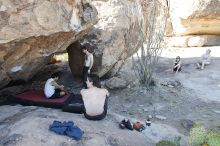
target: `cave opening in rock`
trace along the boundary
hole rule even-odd
[[[83,88],[82,79],[82,72],[84,59],[84,55],[81,50],[82,47],[80,43],[78,42],[74,42],[66,48],[66,50],[62,52],[57,52],[52,55],[51,56],[50,63],[48,64],[44,70],[48,70],[47,71],[48,76],[52,74],[52,72],[58,72],[60,76],[59,79],[59,83],[65,86],[67,90],[68,90],[75,93],[80,91],[79,90]]]
[[[82,51],[82,46],[79,42],[75,42],[73,43],[69,46],[67,47],[68,59],[69,66],[74,77],[81,77],[82,75],[83,66],[84,60],[84,55]]]
[[[79,77],[82,81],[82,74],[84,63],[84,58],[85,54],[82,52],[82,48],[85,47],[87,48],[89,52],[93,54],[94,60],[93,67],[92,65],[91,73],[88,75],[93,78],[94,84],[99,87],[100,87],[100,79],[97,74],[98,71],[101,66],[101,64],[102,56],[95,55],[94,52],[97,48],[94,44],[94,46],[92,46],[88,43],[84,44],[79,43],[78,41],[73,43],[68,47],[67,46],[68,58],[69,66],[73,76],[75,79],[79,79]]]
[[[58,72],[60,76],[59,81],[60,84],[64,85],[67,89],[67,90],[75,93],[79,93],[80,89],[82,89],[83,88],[82,73],[84,62],[84,55],[85,55],[82,51],[82,47],[87,47],[91,53],[95,53],[94,52],[90,50],[94,50],[94,47],[93,47],[88,44],[83,44],[83,45],[78,41],[77,41],[71,44],[67,47],[65,51],[59,52],[57,52],[51,55],[50,63],[46,65],[40,73],[34,77],[34,81],[32,82],[38,81],[42,81],[43,83],[49,78],[52,73],[57,72]],[[101,57],[94,56],[94,62],[92,70],[92,73],[89,75],[94,78],[93,79],[95,82],[96,86],[100,87],[100,80],[98,76],[97,77],[96,72],[98,69],[99,63],[101,63]],[[39,86],[44,86],[44,83]]]
[[[56,52],[52,54],[49,56],[45,57],[45,62],[49,62],[45,65],[41,66],[41,69],[37,72],[35,74],[31,79],[27,80],[13,80],[6,86],[2,89],[0,91],[0,96],[6,91],[12,95],[17,94],[30,89],[43,90],[44,88],[45,82],[50,78],[53,73],[59,73],[59,84],[60,84],[64,85],[66,90],[70,92],[77,93],[83,88],[82,73],[84,62],[84,55],[81,48],[85,46],[91,49],[92,47],[87,44],[81,45],[79,41],[75,42],[74,42],[67,47],[64,51]],[[92,74],[93,72],[94,74],[97,69],[97,62],[101,63],[101,56],[98,60],[96,56],[92,70]],[[100,82],[99,78],[95,75],[95,79],[97,79],[96,85],[100,88]]]
[[[45,58],[46,59],[48,63],[46,65],[42,66],[40,70],[37,72],[35,74],[31,79],[27,80],[13,80],[7,85],[4,88],[0,89],[0,97],[6,97],[1,99],[0,101],[0,105],[8,104],[12,104],[7,99],[8,95],[13,95],[24,92],[24,91],[33,89],[36,90],[43,90],[44,88],[45,82],[50,78],[53,73],[58,73],[59,75],[59,79],[58,83],[62,85],[64,85],[65,89],[69,92],[78,94],[81,89],[83,88],[82,77],[82,71],[84,58],[84,54],[82,53],[81,48],[82,46],[77,42],[73,43],[69,46],[64,51],[56,52]]]

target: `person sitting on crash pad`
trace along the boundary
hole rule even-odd
[[[64,90],[64,86],[63,85],[59,85],[57,82],[59,78],[59,77],[58,73],[55,73],[51,75],[51,78],[50,78],[46,81],[44,89],[44,93],[46,97],[47,98],[51,99],[56,98],[60,98],[64,96],[65,94]]]
[[[80,92],[81,95],[84,103],[84,114],[87,119],[92,120],[100,120],[104,119],[107,113],[107,106],[108,96],[110,95],[107,89],[101,88],[99,88],[93,85],[93,80],[89,77],[88,77],[86,82],[88,89],[82,89]]]

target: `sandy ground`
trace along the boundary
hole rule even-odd
[[[11,105],[0,106],[0,145],[7,146],[27,146],[31,145],[52,146],[104,146],[152,146],[161,139],[174,139],[175,136],[182,136],[181,146],[187,146],[187,138],[190,132],[182,126],[182,120],[191,120],[200,123],[205,127],[216,131],[220,133],[220,70],[219,66],[220,62],[220,51],[219,47],[211,47],[213,59],[212,64],[202,71],[195,69],[194,63],[198,58],[207,48],[198,48],[164,49],[159,62],[155,70],[155,77],[158,84],[150,89],[145,87],[130,87],[120,90],[114,90],[110,91],[111,95],[109,102],[109,112],[107,116],[103,121],[95,122],[86,120],[83,116],[71,113],[66,113],[59,110],[39,107],[26,107],[18,105],[11,106]],[[81,141],[76,141],[70,138],[52,133],[47,129],[53,120],[72,120],[81,128],[86,132]],[[133,122],[140,121],[144,124],[150,114],[152,117],[152,126],[148,127],[141,133],[136,131],[122,130],[118,128],[118,123],[124,118],[128,118]],[[73,77],[68,69],[65,67],[60,70],[65,70],[62,75],[63,83],[69,90],[78,93],[81,87],[81,80]],[[181,56],[182,60],[184,64],[182,72],[175,74],[170,70],[173,60],[177,55]],[[46,74],[42,73],[39,78],[35,78],[34,82],[31,86],[36,87],[36,84],[42,86],[42,82],[48,77],[41,77]],[[164,86],[160,83],[172,83],[176,86]],[[161,116],[165,119],[159,119],[155,116]],[[51,69],[47,69],[47,73],[50,73]]]

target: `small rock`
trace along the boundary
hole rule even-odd
[[[112,77],[111,79],[107,80],[105,85],[109,88],[112,89],[121,89],[127,87],[128,82],[124,79],[119,77]]]
[[[177,87],[180,86],[181,86],[181,85],[180,81],[174,81],[173,84],[173,86]]]
[[[210,117],[207,115],[201,115],[205,118]]]
[[[189,131],[195,124],[193,121],[187,119],[183,119],[182,121],[181,119],[181,125],[186,129]]]
[[[121,112],[127,112],[127,110],[121,110]]]
[[[166,120],[167,118],[163,116],[159,115],[156,115],[155,117],[160,120]]]
[[[126,104],[121,106],[125,107],[127,109],[131,107],[132,107],[132,105]]]
[[[41,143],[46,143],[46,140],[42,139],[41,138]]]
[[[69,144],[65,142],[63,142],[59,145],[62,146],[68,146]]]
[[[173,85],[169,85],[166,87],[173,88],[175,87]]]
[[[145,108],[141,109],[145,112],[148,112],[148,109]]]
[[[143,107],[145,105],[139,105],[139,107]]]
[[[220,110],[214,110],[212,111],[218,114],[220,114]]]
[[[119,145],[119,140],[117,138],[110,136],[107,138],[107,143],[112,146],[119,146],[120,144]]]
[[[151,119],[153,118],[152,115],[148,115],[148,118]]]
[[[166,82],[161,82],[160,84],[164,86],[167,86],[169,84]]]

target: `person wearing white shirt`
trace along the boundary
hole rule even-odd
[[[200,60],[196,63],[197,65],[197,69],[202,69],[203,70],[205,66],[205,65],[209,65],[210,63],[211,54],[210,56],[211,50],[209,49],[207,49],[205,54],[202,55]]]
[[[83,70],[83,83],[85,88],[87,89],[87,84],[86,83],[88,75],[90,72],[92,68],[94,60],[93,62],[93,54],[89,52],[87,48],[83,47],[85,48],[82,48],[82,52],[85,53],[85,58]]]
[[[55,73],[51,75],[51,78],[50,78],[46,81],[44,89],[44,93],[47,99],[48,98],[50,99],[55,98],[59,98],[64,96],[65,94],[64,90],[64,86],[63,85],[59,85],[57,82],[59,78],[57,73]]]

